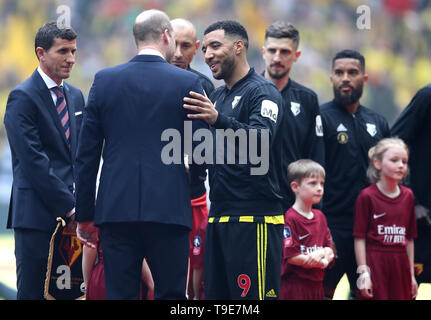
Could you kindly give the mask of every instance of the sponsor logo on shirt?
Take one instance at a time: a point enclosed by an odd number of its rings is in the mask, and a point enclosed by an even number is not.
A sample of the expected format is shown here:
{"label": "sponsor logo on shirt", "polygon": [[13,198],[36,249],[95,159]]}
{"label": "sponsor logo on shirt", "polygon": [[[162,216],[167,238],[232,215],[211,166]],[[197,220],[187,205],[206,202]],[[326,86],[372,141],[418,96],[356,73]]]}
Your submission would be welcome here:
{"label": "sponsor logo on shirt", "polygon": [[317,115],[315,121],[316,125],[315,129],[316,131],[316,136],[322,136],[324,135],[323,131],[323,127],[321,117],[320,115]]}
{"label": "sponsor logo on shirt", "polygon": [[276,123],[277,122],[278,112],[278,108],[277,104],[270,100],[264,100],[262,101],[261,110],[261,116],[264,117],[268,118],[274,122]]}
{"label": "sponsor logo on shirt", "polygon": [[315,245],[314,245],[310,247],[304,245],[300,245],[300,249],[301,253],[302,254],[306,255],[318,250],[323,249],[323,247]]}
{"label": "sponsor logo on shirt", "polygon": [[348,131],[346,127],[341,123],[340,123],[336,130],[338,132],[344,132]]}
{"label": "sponsor logo on shirt", "polygon": [[277,296],[274,290],[275,289],[271,289],[271,290],[267,292],[265,296],[271,298],[277,298]]}
{"label": "sponsor logo on shirt", "polygon": [[339,132],[337,136],[337,141],[341,144],[346,144],[348,142],[349,138],[346,132]]}
{"label": "sponsor logo on shirt", "polygon": [[377,219],[386,215],[386,212],[379,214],[374,214],[373,217],[375,219]]}
{"label": "sponsor logo on shirt", "polygon": [[304,234],[306,235],[299,236],[299,240],[302,240],[308,237],[310,234]]}
{"label": "sponsor logo on shirt", "polygon": [[404,243],[405,241],[406,228],[405,227],[401,227],[394,224],[391,226],[387,226],[381,224],[377,226],[377,231],[378,235],[382,235],[384,236],[383,241],[385,243]]}

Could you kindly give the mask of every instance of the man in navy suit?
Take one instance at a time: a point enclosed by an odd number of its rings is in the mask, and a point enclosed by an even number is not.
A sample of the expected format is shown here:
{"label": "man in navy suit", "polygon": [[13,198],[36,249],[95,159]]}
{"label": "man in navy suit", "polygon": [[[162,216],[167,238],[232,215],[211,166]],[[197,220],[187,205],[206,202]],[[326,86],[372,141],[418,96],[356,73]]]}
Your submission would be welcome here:
{"label": "man in navy suit", "polygon": [[[99,240],[95,226],[100,227],[100,240],[102,245],[107,299],[139,299],[142,260],[145,256],[153,276],[155,288],[154,299],[185,299],[189,243],[189,233],[192,223],[189,181],[183,161],[183,151],[179,151],[180,163],[164,164],[162,137],[169,129],[184,136],[187,113],[182,106],[183,97],[196,90],[204,94],[198,76],[168,63],[175,49],[172,27],[166,14],[157,10],[149,10],[141,13],[135,20],[133,31],[139,54],[127,63],[103,70],[96,74],[85,110],[77,158],[77,194],[76,219],[78,223],[77,233],[83,244],[94,247]],[[103,148],[103,162],[96,204],[95,199],[96,179]],[[200,168],[190,164],[191,182],[201,175]],[[194,121],[192,129],[206,125],[200,121]]]}
{"label": "man in navy suit", "polygon": [[78,136],[85,100],[80,90],[63,81],[68,78],[75,62],[76,42],[77,34],[70,28],[58,28],[55,21],[42,26],[36,34],[35,51],[40,65],[30,77],[11,91],[8,99],[4,121],[11,150],[13,170],[13,181],[7,227],[14,229],[17,276],[17,299],[43,299],[45,279],[50,238],[57,224],[56,218],[73,219],[75,205],[74,188],[74,163]]}

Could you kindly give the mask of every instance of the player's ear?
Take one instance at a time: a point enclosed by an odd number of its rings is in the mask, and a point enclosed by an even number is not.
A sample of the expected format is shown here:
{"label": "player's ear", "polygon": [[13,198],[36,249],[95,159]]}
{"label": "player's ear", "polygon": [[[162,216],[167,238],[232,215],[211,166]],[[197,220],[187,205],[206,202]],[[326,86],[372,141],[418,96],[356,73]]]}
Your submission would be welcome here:
{"label": "player's ear", "polygon": [[368,78],[368,74],[366,72],[363,77],[365,83],[366,81],[367,83]]}
{"label": "player's ear", "polygon": [[235,54],[240,54],[243,50],[245,46],[245,45],[243,40],[237,40],[236,42],[235,40],[234,46],[235,50],[234,48]]}
{"label": "player's ear", "polygon": [[200,46],[200,42],[201,44],[200,40],[197,40],[195,44],[196,52],[197,52]]}

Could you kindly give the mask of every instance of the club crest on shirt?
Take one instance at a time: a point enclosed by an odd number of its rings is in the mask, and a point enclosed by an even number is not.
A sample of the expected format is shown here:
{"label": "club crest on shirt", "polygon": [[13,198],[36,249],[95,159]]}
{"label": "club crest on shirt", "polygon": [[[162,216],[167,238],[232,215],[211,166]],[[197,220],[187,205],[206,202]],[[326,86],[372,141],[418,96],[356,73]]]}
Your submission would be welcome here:
{"label": "club crest on shirt", "polygon": [[285,225],[283,233],[284,239],[283,241],[284,247],[290,247],[293,243],[291,233],[290,227],[286,226]]}
{"label": "club crest on shirt", "polygon": [[373,137],[377,134],[377,129],[375,124],[367,123],[366,124],[367,130],[369,134]]}
{"label": "club crest on shirt", "polygon": [[201,244],[201,237],[197,236],[194,237],[193,246],[193,255],[198,255],[200,254]]}
{"label": "club crest on shirt", "polygon": [[291,102],[291,110],[294,116],[296,117],[301,111],[300,104],[296,102]]}
{"label": "club crest on shirt", "polygon": [[237,105],[241,98],[241,96],[235,96],[232,102],[232,109],[234,109]]}
{"label": "club crest on shirt", "polygon": [[349,138],[346,132],[339,132],[337,136],[337,141],[341,144],[346,144],[348,142]]}

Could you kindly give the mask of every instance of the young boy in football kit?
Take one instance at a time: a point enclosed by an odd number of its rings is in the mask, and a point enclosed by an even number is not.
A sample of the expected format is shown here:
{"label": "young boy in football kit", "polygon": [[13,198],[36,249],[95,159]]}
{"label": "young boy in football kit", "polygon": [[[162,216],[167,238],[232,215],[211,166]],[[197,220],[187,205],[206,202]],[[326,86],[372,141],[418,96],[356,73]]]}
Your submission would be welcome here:
{"label": "young boy in football kit", "polygon": [[282,265],[282,275],[280,293],[280,300],[317,300],[324,299],[323,280],[325,268],[332,262],[334,255],[331,246],[331,237],[324,214],[319,210],[311,208],[313,204],[319,203],[323,195],[325,172],[321,165],[311,160],[303,159],[291,163],[288,167],[288,176],[292,190],[296,198],[295,203],[285,214],[285,220]]}

